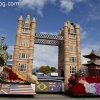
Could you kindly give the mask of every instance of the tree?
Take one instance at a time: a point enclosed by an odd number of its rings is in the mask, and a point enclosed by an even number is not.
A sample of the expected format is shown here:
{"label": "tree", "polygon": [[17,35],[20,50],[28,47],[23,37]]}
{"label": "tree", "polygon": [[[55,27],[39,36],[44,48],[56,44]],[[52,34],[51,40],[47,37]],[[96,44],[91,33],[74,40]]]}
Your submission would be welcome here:
{"label": "tree", "polygon": [[45,65],[46,74],[50,73],[51,71],[50,67],[47,65],[46,67]]}
{"label": "tree", "polygon": [[51,67],[51,72],[56,72],[56,68],[55,67]]}
{"label": "tree", "polygon": [[12,59],[12,56],[14,56],[10,54],[8,59]]}
{"label": "tree", "polygon": [[47,74],[51,72],[51,68],[47,65],[48,66],[42,66],[39,68],[39,72],[44,72],[42,73]]}
{"label": "tree", "polygon": [[41,66],[39,69],[39,72],[47,73],[46,72],[45,66]]}

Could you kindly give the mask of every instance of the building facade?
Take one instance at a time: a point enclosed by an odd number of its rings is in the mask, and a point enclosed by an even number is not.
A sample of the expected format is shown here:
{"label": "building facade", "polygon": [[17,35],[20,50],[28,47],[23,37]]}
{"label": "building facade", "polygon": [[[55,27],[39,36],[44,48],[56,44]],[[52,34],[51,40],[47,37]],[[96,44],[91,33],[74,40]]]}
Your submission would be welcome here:
{"label": "building facade", "polygon": [[64,78],[65,83],[67,83],[68,79],[70,75],[75,73],[76,72],[81,68],[81,59],[80,42],[80,31],[79,27],[77,23],[75,25],[69,21],[65,21],[64,27],[63,28],[58,35],[41,34],[37,34],[36,31],[36,21],[35,16],[31,22],[30,20],[30,15],[27,15],[27,17],[25,21],[24,22],[22,17],[21,15],[18,21],[18,25],[17,29],[15,45],[14,46],[14,50],[12,66],[12,70],[15,72],[19,73],[26,79],[28,71],[32,73],[33,62],[34,54],[34,44],[50,45],[57,46],[58,46],[58,72],[59,76],[63,76]]}
{"label": "building facade", "polygon": [[27,73],[30,72],[32,73],[33,59],[34,47],[35,33],[36,27],[36,23],[35,16],[31,22],[30,20],[30,15],[27,15],[27,17],[25,21],[24,22],[22,17],[21,15],[18,21],[18,23],[16,37],[14,48],[14,51],[12,65],[12,69],[13,71],[18,73],[22,75],[24,78],[25,79],[26,79]]}
{"label": "building facade", "polygon": [[60,35],[64,36],[64,41],[61,41],[58,49],[59,50],[58,53],[59,51],[58,60],[58,66],[59,76],[64,76],[65,83],[67,83],[68,79],[69,78],[71,74],[73,74],[78,71],[81,67],[81,57],[80,42],[80,29],[77,23],[75,24],[77,25],[75,25],[69,21],[67,20],[64,25],[63,29],[59,31],[61,32],[58,34],[62,34]]}

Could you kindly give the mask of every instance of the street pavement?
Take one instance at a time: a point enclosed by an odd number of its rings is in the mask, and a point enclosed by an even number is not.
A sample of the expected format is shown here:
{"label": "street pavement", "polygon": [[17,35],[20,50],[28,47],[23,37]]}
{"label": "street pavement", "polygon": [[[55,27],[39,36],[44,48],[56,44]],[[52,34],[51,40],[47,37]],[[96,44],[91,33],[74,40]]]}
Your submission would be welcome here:
{"label": "street pavement", "polygon": [[37,94],[34,96],[30,96],[22,95],[24,96],[18,95],[7,95],[9,96],[5,95],[0,95],[0,100],[100,100],[100,98],[88,97],[90,98],[84,98],[83,97],[81,98],[76,97],[78,98],[75,97],[71,97],[65,94]]}

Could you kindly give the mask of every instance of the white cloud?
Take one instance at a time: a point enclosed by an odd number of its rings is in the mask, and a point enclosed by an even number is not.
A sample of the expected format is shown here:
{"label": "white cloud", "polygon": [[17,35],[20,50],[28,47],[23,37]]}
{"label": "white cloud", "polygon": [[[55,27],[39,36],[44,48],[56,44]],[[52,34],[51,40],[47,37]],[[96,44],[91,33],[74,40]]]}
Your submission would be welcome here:
{"label": "white cloud", "polygon": [[[27,8],[37,12],[39,15],[43,16],[42,10],[45,5],[45,4],[49,3],[56,4],[56,1],[59,1],[57,0],[19,0],[19,7],[22,8],[28,9]],[[74,4],[80,2],[85,1],[83,0],[59,0],[60,4],[60,6],[63,12],[67,13],[70,12],[73,8]]]}
{"label": "white cloud", "polygon": [[42,11],[43,8],[45,4],[49,2],[53,4],[55,4],[56,0],[19,0],[19,7],[22,8],[26,8],[27,10],[27,8],[31,9],[35,11],[37,11],[37,13],[41,15],[42,16],[43,16]]}
{"label": "white cloud", "polygon": [[81,57],[83,65],[85,62],[86,64],[88,60],[89,62],[89,59],[84,58],[83,55],[87,55],[90,54],[91,50],[91,48],[85,47],[87,48],[82,48],[81,50],[81,54],[82,56]]}
{"label": "white cloud", "polygon": [[80,38],[83,39],[87,38],[87,32],[84,30],[83,29],[79,24],[80,28]]}
{"label": "white cloud", "polygon": [[51,3],[55,4],[56,0],[50,0]]}
{"label": "white cloud", "polygon": [[7,54],[13,54],[14,48],[14,46],[8,46],[7,52],[9,53]]}
{"label": "white cloud", "polygon": [[65,10],[63,11],[67,13],[70,12],[73,8],[74,2],[73,2],[70,0],[60,0],[60,4],[61,2],[60,6],[62,10]]}
{"label": "white cloud", "polygon": [[73,1],[80,2],[85,0],[75,0]]}
{"label": "white cloud", "polygon": [[[35,44],[34,49],[34,56],[33,60],[34,58],[33,63],[33,69],[35,67],[39,67],[45,65],[43,66],[49,65],[49,66],[58,68],[58,47],[57,46],[53,46],[43,45]],[[8,50],[6,51],[10,54],[13,54],[14,48],[14,46],[9,46]],[[56,35],[59,33],[56,32],[41,32],[39,33],[46,34],[51,34],[54,35],[52,34]]]}
{"label": "white cloud", "polygon": [[67,13],[71,11],[73,8],[75,3],[82,2],[84,0],[60,0],[60,6],[63,12]]}
{"label": "white cloud", "polygon": [[100,44],[87,43],[85,43],[81,50],[81,53],[82,57],[81,55],[82,61],[82,63],[85,63],[91,59],[84,58],[83,55],[87,55],[91,53],[92,50],[98,50],[98,45],[100,45]]}
{"label": "white cloud", "polygon": [[88,8],[89,13],[88,14],[88,18],[86,19],[90,20],[94,20],[92,21],[99,20],[100,20],[100,9],[99,11],[100,7],[100,1],[98,0],[96,2],[92,0],[88,0],[87,2],[86,0],[86,4],[88,4],[89,10]]}
{"label": "white cloud", "polygon": [[35,45],[34,50],[34,57],[33,66],[35,67],[39,67],[43,65],[44,65],[47,66],[45,65],[53,66],[57,68],[58,68],[58,51],[57,47],[53,46],[43,45]]}
{"label": "white cloud", "polygon": [[88,20],[95,20],[93,21],[98,20],[100,20],[100,13],[95,12],[94,14],[92,13],[91,12],[88,16]]}

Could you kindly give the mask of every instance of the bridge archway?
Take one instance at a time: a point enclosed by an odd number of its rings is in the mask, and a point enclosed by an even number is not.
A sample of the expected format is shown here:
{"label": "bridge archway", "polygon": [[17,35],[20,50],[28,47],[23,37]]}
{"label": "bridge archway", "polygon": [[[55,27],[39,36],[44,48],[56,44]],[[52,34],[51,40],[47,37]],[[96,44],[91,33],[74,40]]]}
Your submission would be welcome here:
{"label": "bridge archway", "polygon": [[[72,66],[76,65],[76,71],[80,69],[81,65],[81,60],[80,43],[80,32],[79,25],[76,23],[75,25],[69,21],[65,21],[64,26],[60,31],[58,35],[44,34],[36,33],[36,27],[37,23],[35,18],[35,16],[31,22],[30,19],[30,15],[27,15],[27,17],[25,21],[23,19],[22,14],[18,20],[18,24],[17,28],[16,39],[14,47],[14,51],[12,65],[12,69],[15,73],[16,71],[20,74],[26,79],[27,77],[27,73],[32,73],[32,69],[34,61],[33,62],[34,54],[34,44],[50,45],[54,46],[58,46],[58,73],[60,77],[62,72],[62,76],[64,76],[64,83],[67,83],[68,81],[69,76],[71,75],[70,66],[71,64]],[[62,67],[64,70],[61,72]]]}
{"label": "bridge archway", "polygon": [[64,77],[64,70],[61,70],[61,77]]}

